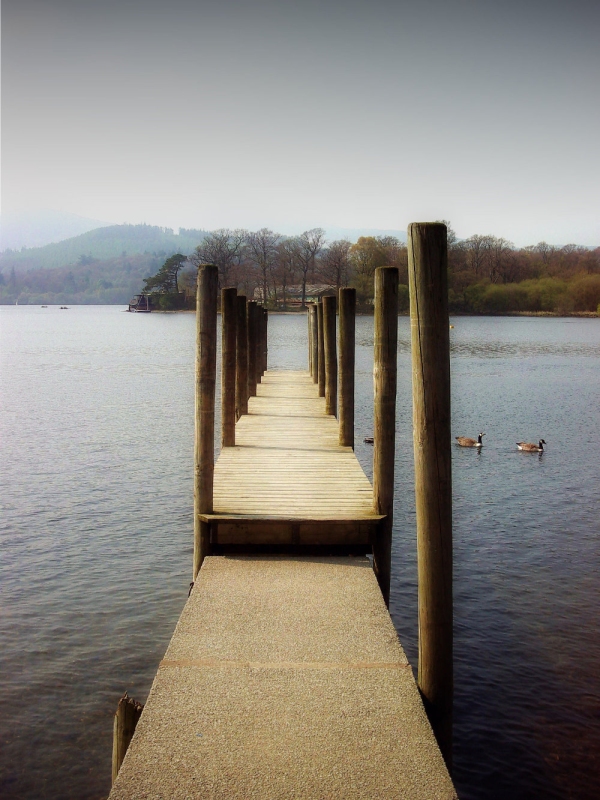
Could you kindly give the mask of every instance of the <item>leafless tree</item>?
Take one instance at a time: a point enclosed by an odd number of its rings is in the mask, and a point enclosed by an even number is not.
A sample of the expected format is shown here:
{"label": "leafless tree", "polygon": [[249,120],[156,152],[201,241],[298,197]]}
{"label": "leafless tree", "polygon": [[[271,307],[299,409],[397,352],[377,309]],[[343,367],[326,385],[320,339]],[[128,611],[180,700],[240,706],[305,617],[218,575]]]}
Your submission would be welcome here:
{"label": "leafless tree", "polygon": [[290,237],[279,243],[277,250],[277,257],[274,275],[275,281],[279,281],[282,289],[282,297],[284,310],[286,306],[286,290],[288,286],[293,284],[300,267],[299,254],[299,245],[297,237]]}
{"label": "leafless tree", "polygon": [[328,247],[324,249],[319,259],[318,270],[319,274],[327,284],[338,289],[342,286],[348,285],[351,269],[350,249],[353,245],[350,241],[343,239],[332,242]]}
{"label": "leafless tree", "polygon": [[298,257],[302,278],[302,307],[305,308],[306,285],[309,274],[313,274],[315,270],[317,256],[323,247],[325,242],[325,230],[321,228],[315,228],[304,232],[297,237],[298,245]]}
{"label": "leafless tree", "polygon": [[275,265],[277,258],[277,247],[282,237],[278,234],[269,229],[264,228],[254,232],[249,232],[246,237],[246,254],[249,261],[255,266],[262,284],[263,298],[263,303],[267,303],[269,295],[268,287],[269,277]]}
{"label": "leafless tree", "polygon": [[243,250],[249,232],[242,230],[219,229],[208,234],[201,244],[196,247],[194,254],[189,259],[197,266],[202,263],[211,263],[217,265],[219,272],[219,287],[238,284],[238,277],[237,273],[243,259]]}

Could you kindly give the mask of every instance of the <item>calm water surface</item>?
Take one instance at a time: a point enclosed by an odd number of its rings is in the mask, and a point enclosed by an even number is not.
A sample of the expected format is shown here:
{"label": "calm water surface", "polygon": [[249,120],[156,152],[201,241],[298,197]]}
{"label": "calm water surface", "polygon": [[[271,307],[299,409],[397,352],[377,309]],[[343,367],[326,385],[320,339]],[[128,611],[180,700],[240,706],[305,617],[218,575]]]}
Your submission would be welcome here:
{"label": "calm water surface", "polygon": [[[126,315],[119,307],[70,308],[0,307],[2,485],[0,617],[0,797],[14,798],[103,798],[109,791],[113,712],[124,689],[143,702],[187,596],[192,560],[192,500],[194,316],[186,314]],[[455,781],[461,798],[595,798],[600,796],[600,636],[597,619],[600,602],[600,319],[456,318],[452,332],[453,435],[487,434],[482,452],[454,448],[455,614]],[[408,319],[400,318],[396,509],[391,613],[410,660],[416,666],[416,579]],[[361,439],[372,432],[372,318],[357,320],[357,456],[370,476],[372,451]],[[270,322],[270,368],[305,368],[306,318],[272,316]],[[543,455],[518,453],[515,442],[543,438],[549,443]]]}

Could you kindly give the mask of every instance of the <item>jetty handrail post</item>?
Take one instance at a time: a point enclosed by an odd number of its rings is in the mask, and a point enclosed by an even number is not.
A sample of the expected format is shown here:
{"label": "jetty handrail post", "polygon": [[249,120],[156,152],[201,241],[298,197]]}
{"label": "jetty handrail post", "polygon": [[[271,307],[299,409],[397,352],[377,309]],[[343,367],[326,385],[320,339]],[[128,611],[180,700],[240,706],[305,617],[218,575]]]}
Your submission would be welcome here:
{"label": "jetty handrail post", "polygon": [[313,303],[310,307],[311,326],[312,370],[313,383],[318,384],[318,362],[319,358],[318,337],[318,324],[317,305]]}
{"label": "jetty handrail post", "polygon": [[243,295],[237,295],[236,341],[236,420],[248,413],[248,332],[247,309],[247,298]]}
{"label": "jetty handrail post", "polygon": [[307,309],[307,328],[308,356],[308,371],[311,378],[313,374],[312,359],[312,337],[311,314],[311,309],[310,305]]}
{"label": "jetty handrail post", "polygon": [[264,307],[257,303],[256,318],[256,380],[257,384],[262,382],[264,355],[263,357],[264,345]]}
{"label": "jetty handrail post", "polygon": [[419,632],[418,683],[430,721],[448,768],[452,760],[453,645],[451,431],[450,363],[447,267],[447,228],[441,223],[412,223],[408,229],[408,244],[412,363],[413,427],[418,565],[418,628]]}
{"label": "jetty handrail post", "polygon": [[318,393],[319,397],[325,397],[325,359],[323,315],[323,302],[316,303],[317,319],[318,343]]}
{"label": "jetty handrail post", "polygon": [[257,327],[257,305],[256,301],[248,301],[248,394],[250,398],[257,395],[257,338],[258,334]]}
{"label": "jetty handrail post", "polygon": [[375,512],[385,516],[378,527],[373,543],[373,565],[385,602],[389,606],[394,493],[395,438],[397,371],[398,290],[399,274],[396,267],[380,267],[375,270],[374,359],[374,443],[373,466],[373,491]]}
{"label": "jetty handrail post", "polygon": [[262,369],[263,375],[267,372],[268,368],[268,331],[269,313],[267,308],[265,306],[263,313],[263,360]]}
{"label": "jetty handrail post", "polygon": [[218,268],[214,265],[207,264],[200,266],[198,273],[196,319],[197,323],[196,372],[194,516],[194,540],[193,579],[195,580],[202,563],[210,548],[208,524],[200,521],[199,515],[213,512],[214,448],[217,325]]}
{"label": "jetty handrail post", "polygon": [[335,416],[337,412],[337,363],[336,340],[336,296],[323,297],[323,322],[325,366],[325,389],[326,413]]}
{"label": "jetty handrail post", "polygon": [[348,446],[354,448],[354,403],[355,381],[355,324],[356,292],[354,288],[343,287],[339,289],[339,339],[338,402],[339,442],[340,446]]}
{"label": "jetty handrail post", "polygon": [[235,446],[236,400],[236,356],[237,288],[224,288],[221,292],[222,338],[221,369],[222,435],[222,447]]}

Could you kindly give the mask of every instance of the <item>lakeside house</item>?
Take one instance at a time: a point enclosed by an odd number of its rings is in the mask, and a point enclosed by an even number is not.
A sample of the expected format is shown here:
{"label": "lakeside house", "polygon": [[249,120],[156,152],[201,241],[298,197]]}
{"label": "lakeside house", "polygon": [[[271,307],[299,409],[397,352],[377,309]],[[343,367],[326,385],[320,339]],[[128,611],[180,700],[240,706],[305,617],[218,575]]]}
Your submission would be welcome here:
{"label": "lakeside house", "polygon": [[[292,285],[285,287],[285,293],[281,286],[280,291],[276,293],[269,293],[267,297],[267,302],[274,301],[277,307],[298,308],[302,307],[302,284],[298,285]],[[305,288],[305,303],[312,303],[320,301],[324,297],[337,295],[336,289],[328,285],[320,284],[307,284]],[[263,302],[263,287],[255,287],[253,299],[258,302]]]}

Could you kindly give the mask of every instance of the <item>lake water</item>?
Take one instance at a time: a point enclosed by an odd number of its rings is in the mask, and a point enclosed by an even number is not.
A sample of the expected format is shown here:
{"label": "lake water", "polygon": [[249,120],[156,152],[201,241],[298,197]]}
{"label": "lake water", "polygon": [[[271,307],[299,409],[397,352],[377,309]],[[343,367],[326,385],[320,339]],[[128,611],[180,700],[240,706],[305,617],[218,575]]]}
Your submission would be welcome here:
{"label": "lake water", "polygon": [[[0,618],[0,795],[4,798],[103,798],[109,792],[113,714],[123,690],[143,702],[187,596],[192,562],[193,409],[195,322],[193,314],[129,315],[116,306],[70,308],[0,307],[2,487]],[[461,799],[592,798],[600,797],[600,638],[598,615],[600,604],[600,319],[455,318],[452,336],[453,435],[487,434],[482,452],[453,447],[455,603],[455,780]],[[396,486],[391,612],[409,659],[416,666],[416,568],[410,385],[409,322],[400,318]],[[357,455],[370,477],[372,449],[361,440],[372,433],[372,318],[357,319]],[[273,315],[270,326],[270,368],[306,368],[306,317]],[[517,452],[515,442],[547,440],[544,455]]]}

